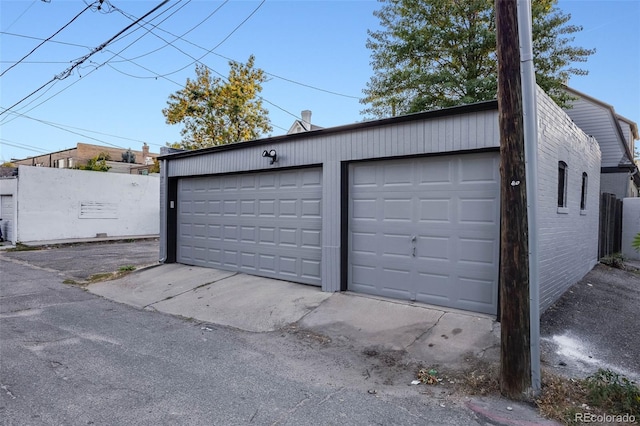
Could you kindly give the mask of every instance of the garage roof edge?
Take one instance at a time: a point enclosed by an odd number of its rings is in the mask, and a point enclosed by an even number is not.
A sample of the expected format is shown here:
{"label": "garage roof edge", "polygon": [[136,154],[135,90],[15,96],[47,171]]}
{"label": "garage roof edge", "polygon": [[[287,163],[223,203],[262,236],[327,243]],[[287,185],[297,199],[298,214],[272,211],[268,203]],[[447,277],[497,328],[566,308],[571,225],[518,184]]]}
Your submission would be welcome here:
{"label": "garage roof edge", "polygon": [[274,136],[266,138],[234,143],[195,150],[183,151],[170,153],[158,156],[158,159],[165,160],[169,160],[205,154],[252,147],[286,141],[291,141],[296,139],[309,138],[319,136],[325,136],[331,134],[387,125],[420,120],[425,120],[484,111],[497,110],[498,106],[496,99],[477,103],[428,111],[382,119],[366,121],[294,134]]}

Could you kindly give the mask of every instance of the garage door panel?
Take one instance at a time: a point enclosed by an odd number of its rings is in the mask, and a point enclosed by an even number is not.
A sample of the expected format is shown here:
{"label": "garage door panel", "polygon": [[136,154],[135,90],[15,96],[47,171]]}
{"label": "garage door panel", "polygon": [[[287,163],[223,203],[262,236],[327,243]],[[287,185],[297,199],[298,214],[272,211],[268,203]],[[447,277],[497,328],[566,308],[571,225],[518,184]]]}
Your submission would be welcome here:
{"label": "garage door panel", "polygon": [[469,197],[460,199],[458,203],[458,215],[460,223],[486,223],[495,224],[498,211],[499,201],[494,197]]}
{"label": "garage door panel", "polygon": [[366,163],[355,163],[350,166],[349,223],[349,255],[348,286],[353,290],[393,297],[400,295],[404,298],[451,307],[495,314],[497,307],[497,294],[499,227],[499,189],[497,152],[443,157],[394,160]]}
{"label": "garage door panel", "polygon": [[311,248],[315,249],[321,246],[321,229],[302,229],[301,234],[301,243],[300,248]]}
{"label": "garage door panel", "polygon": [[[320,272],[321,246],[322,172],[320,168],[192,178],[184,178],[178,181],[179,204],[178,219],[178,262],[245,272],[317,285],[321,284]],[[207,256],[196,255],[196,250],[202,250]]]}
{"label": "garage door panel", "polygon": [[447,198],[421,198],[418,200],[419,212],[418,220],[422,222],[449,223],[451,216],[451,207],[452,201]]}
{"label": "garage door panel", "polygon": [[416,246],[416,256],[422,260],[448,260],[451,256],[451,242],[449,237],[446,234],[441,236],[430,235],[428,236],[423,235],[417,237]]}
{"label": "garage door panel", "polygon": [[433,159],[428,166],[423,167],[419,167],[418,179],[419,179],[417,183],[421,186],[431,187],[438,186],[451,186],[452,181],[450,160],[445,159],[441,160]]}
{"label": "garage door panel", "polygon": [[459,159],[462,163],[458,169],[460,177],[460,183],[463,187],[466,183],[472,185],[475,187],[485,183],[494,184],[499,184],[499,172],[498,157],[485,157],[477,156],[474,158]]}
{"label": "garage door panel", "polygon": [[475,264],[483,264],[491,266],[496,266],[495,260],[496,260],[497,241],[494,239],[468,238],[459,238],[459,254],[458,258],[459,262],[465,262]]}
{"label": "garage door panel", "polygon": [[[417,287],[416,300],[428,303],[440,304],[448,302],[450,297],[451,277],[449,274],[435,273],[418,273],[418,280],[419,284]],[[428,292],[421,291],[420,289],[425,289],[428,288]]]}
{"label": "garage door panel", "polygon": [[376,221],[376,212],[377,200],[374,198],[366,198],[364,199],[354,199],[351,204],[352,204],[352,216],[354,219],[365,220],[369,220]]}

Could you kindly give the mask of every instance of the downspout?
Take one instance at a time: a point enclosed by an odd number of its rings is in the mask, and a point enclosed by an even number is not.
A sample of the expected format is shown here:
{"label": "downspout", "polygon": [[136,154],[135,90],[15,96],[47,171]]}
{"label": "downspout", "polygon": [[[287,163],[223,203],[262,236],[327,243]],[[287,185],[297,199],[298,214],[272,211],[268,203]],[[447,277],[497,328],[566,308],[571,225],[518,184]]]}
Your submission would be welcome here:
{"label": "downspout", "polygon": [[518,0],[518,20],[521,56],[523,115],[525,146],[525,167],[528,219],[529,248],[530,316],[531,384],[533,393],[538,394],[541,388],[540,367],[540,306],[539,283],[538,240],[538,224],[537,211],[538,189],[538,168],[537,164],[538,146],[536,85],[532,43],[532,25],[531,0]]}
{"label": "downspout", "polygon": [[167,201],[168,199],[168,195],[167,168],[167,163],[166,159],[161,159],[162,162],[160,166],[161,182],[164,188],[165,199],[161,201],[163,201],[165,206],[163,213],[161,208],[161,214],[164,214],[164,222],[162,217],[160,218],[160,222],[161,226],[164,223],[164,234],[162,229],[160,230],[162,235],[163,233],[165,238],[160,240],[164,244],[163,257],[159,258],[159,263],[163,264],[166,262],[168,250],[167,249],[167,229],[168,205]]}

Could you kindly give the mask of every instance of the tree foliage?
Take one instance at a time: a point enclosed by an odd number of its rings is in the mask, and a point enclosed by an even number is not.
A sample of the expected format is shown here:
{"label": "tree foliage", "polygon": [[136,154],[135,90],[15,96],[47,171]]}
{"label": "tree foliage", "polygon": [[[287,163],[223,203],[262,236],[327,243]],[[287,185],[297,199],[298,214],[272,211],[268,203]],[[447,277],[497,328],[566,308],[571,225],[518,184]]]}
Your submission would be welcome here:
{"label": "tree foliage", "polygon": [[263,106],[259,94],[266,77],[263,70],[254,68],[255,57],[251,55],[245,64],[231,61],[229,75],[226,80],[211,75],[211,70],[203,65],[196,65],[196,78],[187,80],[184,88],[170,95],[166,108],[162,112],[166,119],[167,124],[182,124],[182,141],[169,146],[189,150],[255,139],[272,130],[268,118],[268,112]]}
{"label": "tree foliage", "polygon": [[[374,73],[363,92],[366,96],[360,101],[368,106],[362,113],[376,117],[390,116],[495,99],[497,91],[497,73],[494,0],[378,0],[384,5],[373,14],[380,19],[381,30],[370,31],[367,46],[372,52],[372,65]],[[571,66],[577,62],[584,62],[595,51],[572,46],[573,34],[582,30],[581,26],[569,25],[570,15],[562,13],[556,6],[557,0],[533,0],[533,44],[537,83],[562,106],[569,99],[561,86],[572,75],[585,75],[587,71]]]}
{"label": "tree foliage", "polygon": [[86,165],[80,166],[81,171],[82,170],[99,171],[103,172],[107,172],[111,167],[106,164],[106,161],[110,160],[110,154],[102,152],[94,157],[88,160]]}

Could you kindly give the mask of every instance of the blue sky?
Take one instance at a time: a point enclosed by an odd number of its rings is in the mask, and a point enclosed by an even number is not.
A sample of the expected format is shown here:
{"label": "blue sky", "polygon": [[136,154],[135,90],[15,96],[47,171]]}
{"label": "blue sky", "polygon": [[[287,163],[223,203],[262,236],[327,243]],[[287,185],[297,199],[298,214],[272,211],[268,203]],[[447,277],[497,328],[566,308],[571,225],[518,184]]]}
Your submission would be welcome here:
{"label": "blue sky", "polygon": [[[172,0],[149,17],[156,27],[152,33],[134,27],[105,48],[95,53],[66,78],[55,81],[0,117],[0,162],[73,147],[81,142],[137,149],[146,141],[154,153],[168,142],[179,141],[180,126],[167,126],[161,112],[170,94],[180,89],[188,77],[194,77],[194,57],[226,77],[228,71],[227,58],[245,62],[251,53],[256,56],[256,65],[270,74],[262,93],[273,127],[272,135],[284,134],[303,109],[313,110],[312,123],[328,127],[361,121],[361,92],[371,75],[370,52],[366,49],[367,29],[375,29],[378,23],[372,12],[381,6],[374,0],[308,1],[232,1]],[[132,23],[125,15],[139,17],[160,4],[162,0],[110,0],[117,9],[87,10],[51,40],[40,47],[14,68],[9,67],[66,24],[87,6],[81,0],[3,0],[0,4],[0,72],[6,72],[0,79],[0,107],[8,108],[68,69],[73,63]],[[571,23],[584,26],[584,31],[576,35],[575,44],[598,50],[582,67],[590,71],[587,77],[573,77],[570,86],[614,106],[618,113],[640,123],[640,2],[636,0],[560,0],[558,6],[572,17]]]}

